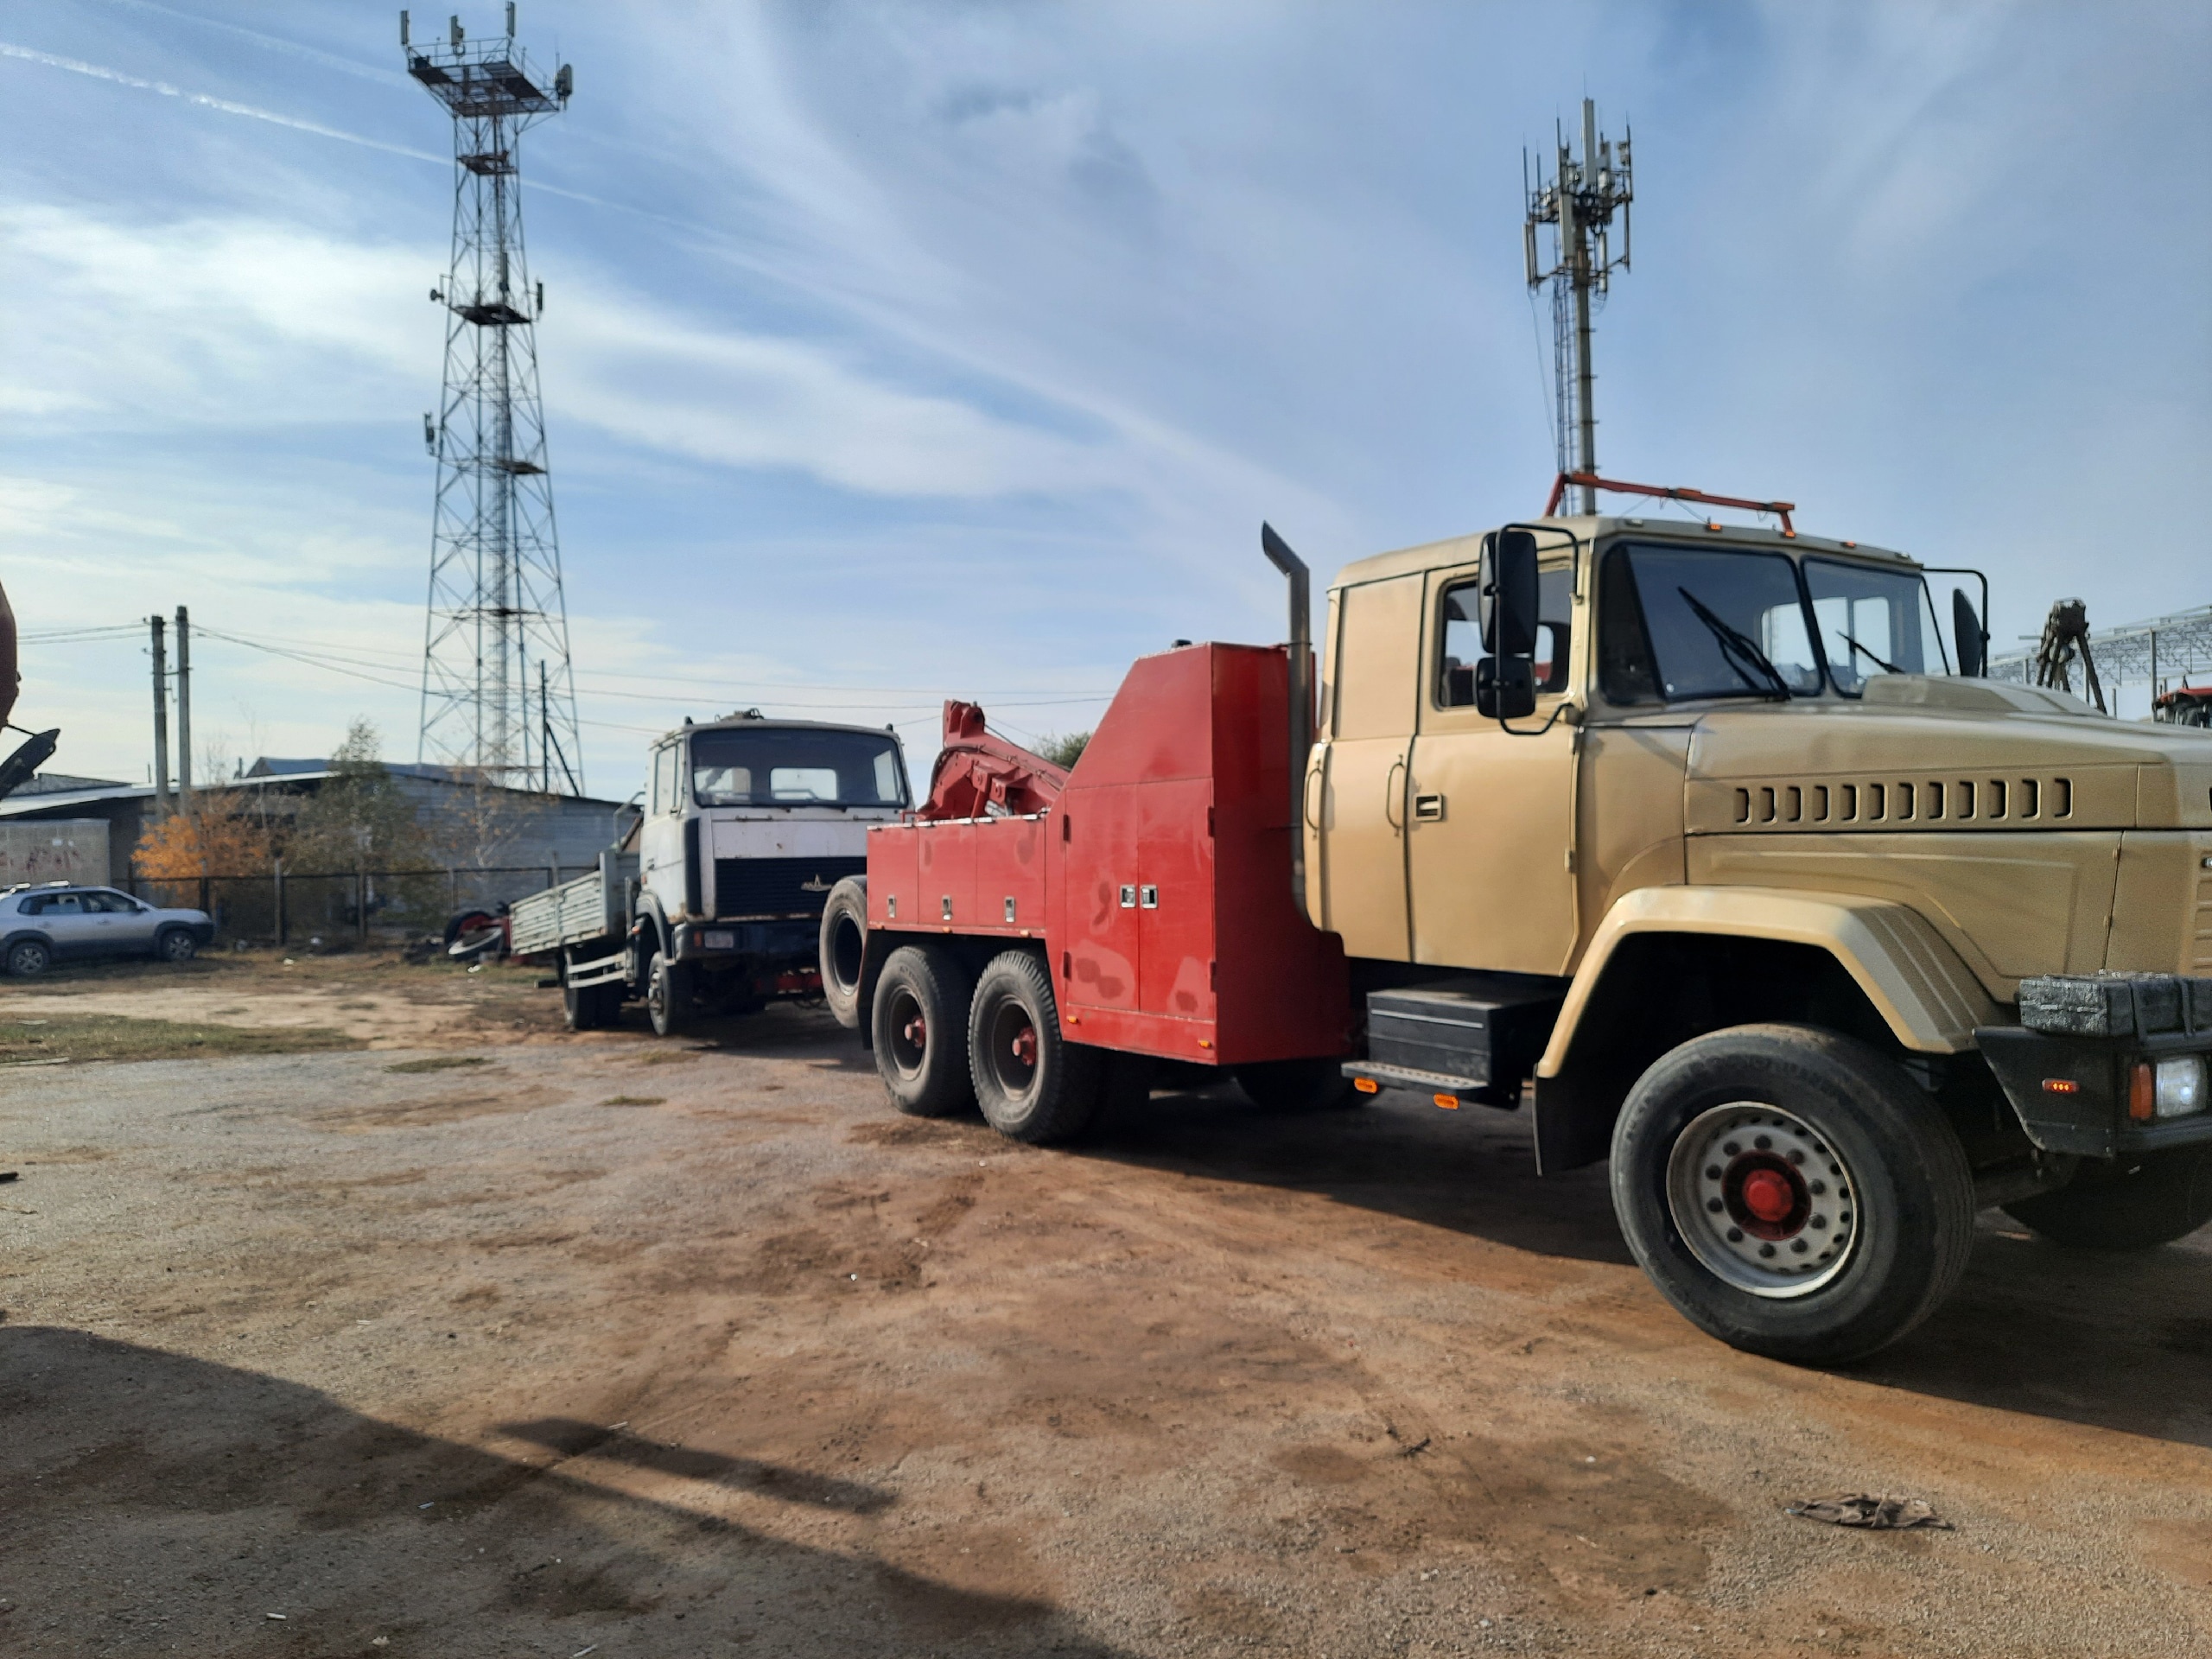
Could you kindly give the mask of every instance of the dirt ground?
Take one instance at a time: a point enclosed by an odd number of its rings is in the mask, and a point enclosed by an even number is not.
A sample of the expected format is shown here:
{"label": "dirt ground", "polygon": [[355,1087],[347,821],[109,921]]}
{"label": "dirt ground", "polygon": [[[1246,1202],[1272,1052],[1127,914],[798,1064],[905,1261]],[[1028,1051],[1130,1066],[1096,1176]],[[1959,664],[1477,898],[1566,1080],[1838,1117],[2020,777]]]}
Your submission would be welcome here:
{"label": "dirt ground", "polygon": [[[1230,1090],[1157,1094],[1073,1152],[1019,1149],[972,1122],[899,1119],[855,1043],[820,1014],[783,1007],[662,1044],[639,1027],[571,1037],[527,971],[260,956],[169,969],[124,965],[0,990],[0,1022],[99,1014],[350,1034],[361,1049],[0,1069],[0,1652],[44,1655],[1332,1655],[2184,1656],[2212,1653],[2212,1232],[2134,1260],[2070,1255],[1988,1217],[1966,1286],[1928,1327],[1854,1372],[1821,1375],[1732,1353],[1679,1320],[1628,1261],[1597,1169],[1540,1183],[1518,1116],[1388,1098],[1358,1111],[1271,1118]],[[1855,1533],[1784,1516],[1791,1500],[1857,1490],[1926,1498],[1957,1530]]]}

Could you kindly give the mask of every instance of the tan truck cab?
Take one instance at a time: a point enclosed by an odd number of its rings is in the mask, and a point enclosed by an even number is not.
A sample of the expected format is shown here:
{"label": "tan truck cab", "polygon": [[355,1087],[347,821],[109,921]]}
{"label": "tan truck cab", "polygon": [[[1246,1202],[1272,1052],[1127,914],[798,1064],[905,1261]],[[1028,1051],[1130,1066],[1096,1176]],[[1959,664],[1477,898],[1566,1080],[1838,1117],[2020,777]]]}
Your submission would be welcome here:
{"label": "tan truck cab", "polygon": [[1348,565],[1329,593],[1319,718],[1303,794],[1307,914],[1341,938],[1369,1008],[1358,1082],[1516,1105],[1531,1081],[1538,1158],[1548,1171],[1611,1157],[1617,1206],[1638,1258],[1685,1313],[1729,1341],[1789,1357],[1833,1360],[1880,1345],[1925,1315],[1962,1269],[1976,1209],[1994,1203],[2062,1242],[2117,1249],[2165,1243],[2212,1217],[2212,732],[2107,718],[2071,696],[1978,678],[1986,622],[1960,585],[1898,553],[1776,529],[1669,517],[1552,517]]}

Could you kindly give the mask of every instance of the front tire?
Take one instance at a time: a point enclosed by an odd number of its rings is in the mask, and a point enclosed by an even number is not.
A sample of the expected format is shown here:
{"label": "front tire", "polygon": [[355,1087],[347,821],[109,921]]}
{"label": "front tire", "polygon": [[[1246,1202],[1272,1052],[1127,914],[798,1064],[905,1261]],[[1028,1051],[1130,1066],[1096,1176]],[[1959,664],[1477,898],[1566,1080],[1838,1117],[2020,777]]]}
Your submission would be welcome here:
{"label": "front tire", "polygon": [[51,965],[53,958],[51,947],[41,939],[22,939],[10,945],[6,951],[5,963],[7,972],[15,977],[33,978],[44,975]]}
{"label": "front tire", "polygon": [[861,998],[867,932],[867,877],[844,877],[835,885],[826,900],[819,933],[819,972],[825,1005],[841,1026],[857,1031],[864,1021]]}
{"label": "front tire", "polygon": [[162,933],[156,943],[156,954],[162,960],[173,963],[180,963],[190,961],[197,955],[198,942],[190,932],[183,929],[171,929]]}
{"label": "front tire", "polygon": [[987,966],[974,991],[968,1026],[969,1057],[976,1098],[987,1122],[1002,1135],[1029,1144],[1044,1145],[1071,1140],[1085,1129],[1100,1108],[1103,1056],[1097,1049],[1069,1042],[1062,1036],[1048,969],[1034,950],[1004,951]]}
{"label": "front tire", "polygon": [[678,1034],[690,1025],[695,1013],[695,976],[690,964],[673,961],[664,956],[655,955],[649,969],[646,1001],[652,1027],[656,1035],[665,1038]]}
{"label": "front tire", "polygon": [[2071,1248],[2112,1252],[2133,1252],[2156,1248],[2183,1238],[2212,1221],[2212,1145],[2198,1145],[2144,1154],[2107,1164],[2085,1160],[2067,1186],[2004,1206],[2006,1213],[2054,1242]]}
{"label": "front tire", "polygon": [[950,951],[930,946],[904,946],[892,952],[884,963],[872,1005],[873,1050],[880,1076],[898,1109],[912,1116],[938,1117],[962,1110],[976,1102],[966,1032],[973,986],[965,969]]}
{"label": "front tire", "polygon": [[1972,1174],[1962,1147],[1934,1101],[1892,1062],[1861,1042],[1814,1027],[1772,1025],[1733,1027],[1687,1042],[1656,1061],[1636,1084],[1616,1123],[1611,1180],[1617,1216],[1633,1253],[1662,1294],[1692,1323],[1733,1347],[1786,1361],[1828,1366],[1861,1358],[1906,1334],[1955,1287],[1972,1248],[1975,1208]]}

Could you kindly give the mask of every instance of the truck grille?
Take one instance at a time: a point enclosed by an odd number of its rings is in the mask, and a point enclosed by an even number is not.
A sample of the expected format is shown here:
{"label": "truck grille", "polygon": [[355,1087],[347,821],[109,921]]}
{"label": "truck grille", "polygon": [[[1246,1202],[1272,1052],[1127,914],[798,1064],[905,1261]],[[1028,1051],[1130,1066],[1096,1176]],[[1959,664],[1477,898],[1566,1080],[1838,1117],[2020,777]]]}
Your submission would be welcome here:
{"label": "truck grille", "polygon": [[867,863],[865,855],[818,858],[718,859],[715,861],[715,915],[719,918],[803,916],[819,918],[830,891],[842,877],[864,874]]}

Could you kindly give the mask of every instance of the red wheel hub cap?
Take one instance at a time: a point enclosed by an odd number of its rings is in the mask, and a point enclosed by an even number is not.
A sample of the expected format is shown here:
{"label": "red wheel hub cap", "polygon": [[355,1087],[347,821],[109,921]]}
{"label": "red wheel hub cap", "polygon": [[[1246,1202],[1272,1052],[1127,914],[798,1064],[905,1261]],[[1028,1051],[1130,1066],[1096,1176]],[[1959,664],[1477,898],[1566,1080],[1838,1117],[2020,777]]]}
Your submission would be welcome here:
{"label": "red wheel hub cap", "polygon": [[918,1048],[925,1046],[926,1028],[925,1017],[918,1014],[907,1022],[902,1033],[907,1042]]}
{"label": "red wheel hub cap", "polygon": [[1023,1066],[1033,1066],[1038,1062],[1038,1036],[1033,1027],[1025,1026],[1013,1037],[1011,1051],[1014,1058]]}
{"label": "red wheel hub cap", "polygon": [[1748,1174],[1742,1186],[1742,1200],[1746,1209],[1759,1220],[1772,1224],[1782,1222],[1795,1206],[1796,1196],[1788,1178],[1777,1170],[1761,1169]]}

